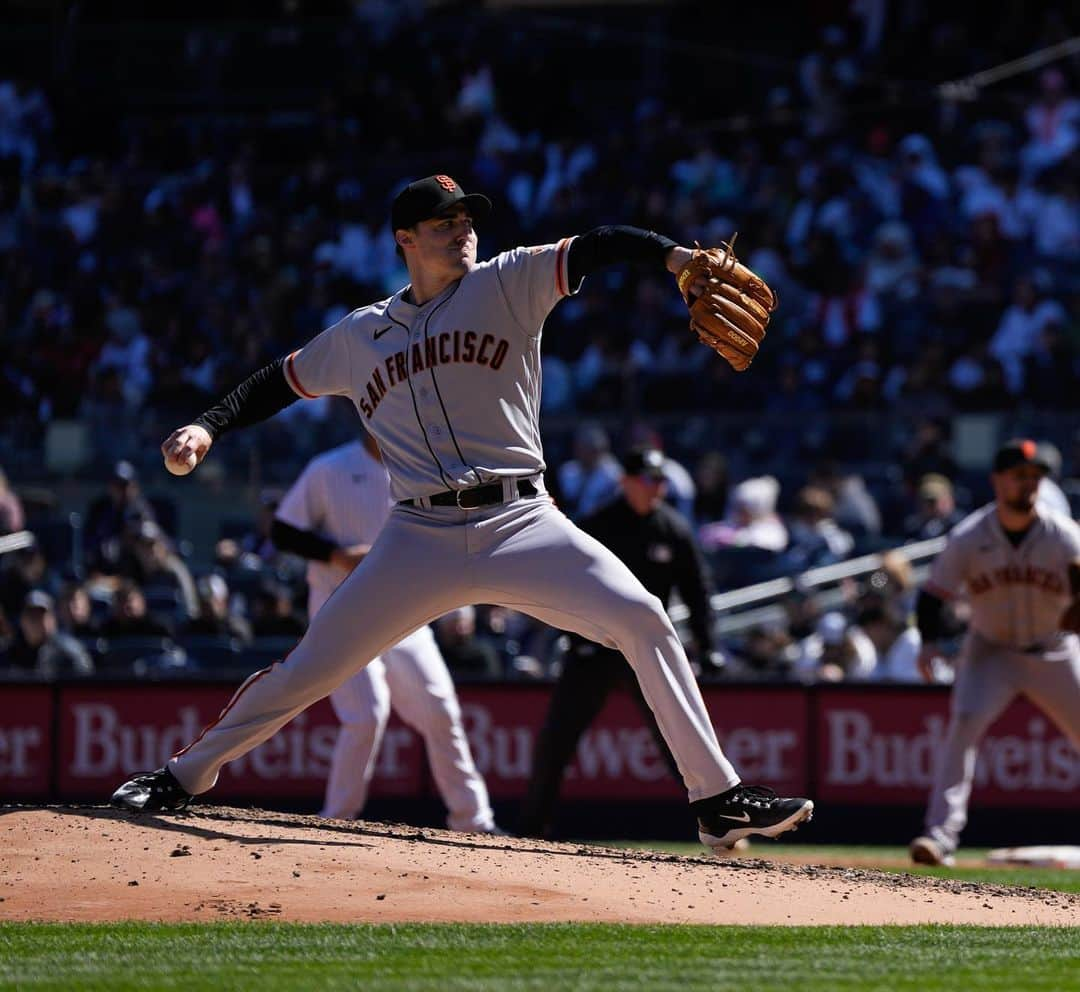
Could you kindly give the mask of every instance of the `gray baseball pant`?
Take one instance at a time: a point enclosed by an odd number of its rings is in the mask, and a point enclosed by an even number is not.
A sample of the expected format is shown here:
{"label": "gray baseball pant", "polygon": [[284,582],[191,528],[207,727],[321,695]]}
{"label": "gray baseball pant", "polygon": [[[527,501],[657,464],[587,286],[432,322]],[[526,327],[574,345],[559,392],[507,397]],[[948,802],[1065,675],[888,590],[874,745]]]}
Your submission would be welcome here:
{"label": "gray baseball pant", "polygon": [[172,772],[186,790],[194,795],[212,788],[223,765],[255,747],[411,631],[460,606],[478,603],[494,604],[521,611],[555,627],[573,631],[621,652],[628,659],[677,763],[691,801],[719,794],[739,783],[739,777],[722,752],[689,663],[663,606],[614,554],[570,522],[545,496],[479,509],[395,507],[367,557],[336,590],[310,624],[306,635],[286,659],[248,678],[216,720],[168,763]]}
{"label": "gray baseball pant", "polygon": [[955,850],[968,817],[968,808],[980,741],[990,727],[1017,695],[1024,694],[1047,714],[1080,749],[1080,641],[1074,636],[1064,638],[1058,650],[1034,654],[995,644],[970,631],[957,658],[957,672],[951,700],[951,715],[943,750],[940,754],[927,811],[925,832],[950,852]]}

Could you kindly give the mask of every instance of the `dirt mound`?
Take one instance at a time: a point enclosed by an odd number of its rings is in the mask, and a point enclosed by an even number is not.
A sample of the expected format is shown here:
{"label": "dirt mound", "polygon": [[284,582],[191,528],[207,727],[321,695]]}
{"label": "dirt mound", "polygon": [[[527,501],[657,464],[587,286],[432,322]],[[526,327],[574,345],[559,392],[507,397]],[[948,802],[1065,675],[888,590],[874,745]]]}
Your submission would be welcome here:
{"label": "dirt mound", "polygon": [[561,921],[738,924],[879,924],[924,922],[1009,925],[1080,923],[1080,897],[1046,891],[977,884],[852,868],[773,863],[756,857],[731,859],[685,857],[361,822],[350,823],[272,812],[203,806],[182,814],[132,816],[104,807],[7,807],[0,807],[0,920],[102,921],[121,920],[201,921],[226,918],[353,922],[455,921],[484,922]]}

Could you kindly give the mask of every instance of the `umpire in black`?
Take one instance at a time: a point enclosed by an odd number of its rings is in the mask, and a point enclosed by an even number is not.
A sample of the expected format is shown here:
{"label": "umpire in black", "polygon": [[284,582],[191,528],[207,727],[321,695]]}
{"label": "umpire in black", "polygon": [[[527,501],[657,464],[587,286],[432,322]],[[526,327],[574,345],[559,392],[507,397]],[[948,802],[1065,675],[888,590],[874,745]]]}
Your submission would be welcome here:
{"label": "umpire in black", "polygon": [[[695,541],[689,521],[665,501],[664,455],[656,448],[632,448],[622,459],[621,495],[577,524],[616,554],[655,596],[667,605],[675,588],[690,612],[689,624],[695,642],[689,656],[702,664],[713,657],[709,605],[710,584],[705,562]],[[579,739],[603,707],[610,692],[620,686],[634,697],[667,765],[676,780],[681,781],[676,765],[626,659],[619,653],[573,634],[533,755],[532,777],[519,815],[518,832],[521,836],[549,837],[564,772],[575,753]]]}

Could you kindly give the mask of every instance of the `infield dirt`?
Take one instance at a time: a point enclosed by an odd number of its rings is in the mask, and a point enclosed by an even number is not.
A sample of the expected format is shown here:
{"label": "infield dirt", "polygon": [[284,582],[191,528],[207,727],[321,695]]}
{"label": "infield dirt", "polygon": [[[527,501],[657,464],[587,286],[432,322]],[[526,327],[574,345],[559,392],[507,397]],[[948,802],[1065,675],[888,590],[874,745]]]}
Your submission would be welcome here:
{"label": "infield dirt", "polygon": [[950,923],[984,925],[1080,925],[1080,895],[834,866],[775,863],[756,856],[733,858],[691,857],[415,828],[401,825],[321,820],[312,816],[208,806],[177,814],[132,816],[106,807],[0,807],[0,921],[206,921],[220,919],[277,919],[295,922],[590,922],[808,925]]}

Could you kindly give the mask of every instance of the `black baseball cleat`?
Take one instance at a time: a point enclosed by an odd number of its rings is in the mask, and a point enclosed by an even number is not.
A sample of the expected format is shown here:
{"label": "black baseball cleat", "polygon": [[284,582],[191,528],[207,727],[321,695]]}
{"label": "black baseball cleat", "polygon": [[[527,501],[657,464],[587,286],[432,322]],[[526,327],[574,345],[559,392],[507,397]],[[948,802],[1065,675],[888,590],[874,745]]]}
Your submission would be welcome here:
{"label": "black baseball cleat", "polygon": [[112,795],[110,802],[112,806],[129,811],[142,812],[175,811],[183,809],[192,801],[193,797],[185,791],[166,766],[155,771],[136,775],[117,789]]}
{"label": "black baseball cleat", "polygon": [[812,819],[814,804],[810,799],[780,797],[768,787],[740,785],[722,795],[693,803],[692,808],[698,817],[699,837],[702,844],[715,850],[731,849],[740,839],[753,835],[776,837],[788,831],[794,831],[801,824]]}

